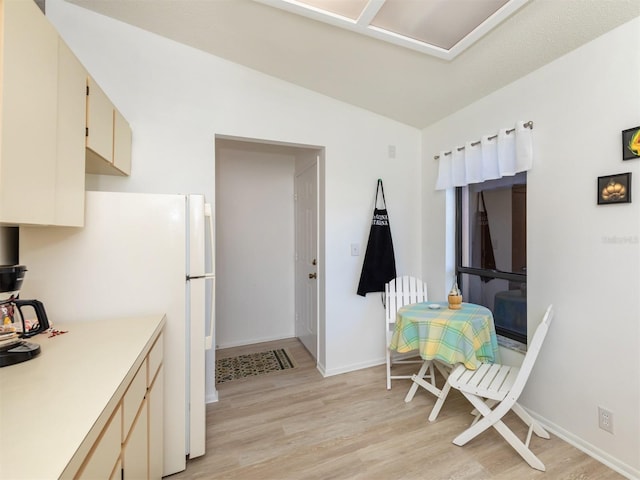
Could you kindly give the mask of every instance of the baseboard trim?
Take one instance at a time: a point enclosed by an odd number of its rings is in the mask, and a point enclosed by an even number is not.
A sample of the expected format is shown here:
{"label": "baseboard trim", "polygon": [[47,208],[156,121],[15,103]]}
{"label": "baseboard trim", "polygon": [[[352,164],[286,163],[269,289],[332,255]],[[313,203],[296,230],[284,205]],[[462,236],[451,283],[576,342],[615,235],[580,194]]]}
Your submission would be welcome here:
{"label": "baseboard trim", "polygon": [[296,338],[289,334],[284,334],[282,335],[278,335],[259,338],[248,339],[244,339],[241,341],[236,342],[220,343],[216,345],[216,349],[223,349],[251,345],[268,342]]}
{"label": "baseboard trim", "polygon": [[205,403],[213,403],[218,402],[218,393],[216,389],[215,393],[206,395],[205,399]]}
{"label": "baseboard trim", "polygon": [[631,480],[640,480],[640,470],[634,468],[628,465],[597,447],[534,412],[527,409],[531,416],[538,421],[550,432],[576,448],[607,466],[618,473]]}
{"label": "baseboard trim", "polygon": [[[340,374],[347,373],[363,369],[380,365],[386,363],[386,358],[381,358],[383,359],[378,359],[349,365],[337,368],[327,370],[325,369],[321,370],[321,373],[326,377],[332,376]],[[382,379],[384,382],[385,378],[383,375]]]}

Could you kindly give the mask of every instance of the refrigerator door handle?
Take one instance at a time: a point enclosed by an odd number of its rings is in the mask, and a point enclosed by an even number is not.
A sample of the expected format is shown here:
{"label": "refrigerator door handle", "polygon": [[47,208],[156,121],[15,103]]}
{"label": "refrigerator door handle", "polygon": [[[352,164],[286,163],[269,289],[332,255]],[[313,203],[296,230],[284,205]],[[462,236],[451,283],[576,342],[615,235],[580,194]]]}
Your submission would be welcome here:
{"label": "refrigerator door handle", "polygon": [[210,259],[211,263],[209,272],[205,273],[205,278],[210,278],[214,281],[210,298],[209,313],[209,324],[210,326],[208,334],[205,338],[205,350],[210,350],[213,348],[215,313],[215,273],[214,271],[215,267],[214,258],[215,254],[214,241],[214,225],[212,208],[210,203],[205,203],[204,207],[205,221],[208,220],[209,231],[211,246]]}
{"label": "refrigerator door handle", "polygon": [[202,275],[195,275],[193,276],[187,275],[186,278],[187,281],[192,280],[202,279],[206,279],[215,278],[215,276],[211,274],[206,274]]}

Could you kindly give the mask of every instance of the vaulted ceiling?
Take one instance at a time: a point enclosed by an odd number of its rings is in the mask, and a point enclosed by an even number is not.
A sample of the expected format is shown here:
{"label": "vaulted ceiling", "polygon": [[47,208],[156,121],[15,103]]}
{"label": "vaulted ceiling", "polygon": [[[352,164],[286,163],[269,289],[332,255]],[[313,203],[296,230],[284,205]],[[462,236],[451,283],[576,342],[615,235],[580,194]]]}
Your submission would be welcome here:
{"label": "vaulted ceiling", "polygon": [[[518,5],[493,25],[454,55],[435,56],[429,52],[406,47],[334,22],[322,21],[289,8],[278,0],[67,0],[75,4],[267,74],[416,127],[422,128],[536,69],[612,29],[640,15],[640,0],[518,0]],[[452,4],[462,17],[465,12],[465,3],[486,0],[438,0]],[[438,2],[431,0],[385,0],[390,3],[413,2],[414,7]],[[371,0],[367,3],[385,4],[384,0]],[[338,0],[343,4],[362,0]],[[406,22],[413,16],[409,15],[400,20]]]}

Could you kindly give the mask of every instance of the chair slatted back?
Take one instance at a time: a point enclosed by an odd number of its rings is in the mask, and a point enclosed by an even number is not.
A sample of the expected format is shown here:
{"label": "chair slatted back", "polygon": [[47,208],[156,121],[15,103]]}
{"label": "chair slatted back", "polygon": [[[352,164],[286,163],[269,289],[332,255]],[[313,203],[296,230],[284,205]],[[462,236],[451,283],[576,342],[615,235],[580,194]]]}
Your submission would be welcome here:
{"label": "chair slatted back", "polygon": [[385,305],[387,326],[395,324],[397,311],[402,307],[406,305],[423,302],[427,301],[427,284],[421,280],[411,276],[402,276],[391,280],[385,286]]}
{"label": "chair slatted back", "polygon": [[536,329],[534,336],[528,347],[525,357],[520,367],[518,375],[514,381],[508,397],[518,399],[524,388],[535,363],[547,333],[554,314],[553,309],[553,305],[549,305],[541,322]]}

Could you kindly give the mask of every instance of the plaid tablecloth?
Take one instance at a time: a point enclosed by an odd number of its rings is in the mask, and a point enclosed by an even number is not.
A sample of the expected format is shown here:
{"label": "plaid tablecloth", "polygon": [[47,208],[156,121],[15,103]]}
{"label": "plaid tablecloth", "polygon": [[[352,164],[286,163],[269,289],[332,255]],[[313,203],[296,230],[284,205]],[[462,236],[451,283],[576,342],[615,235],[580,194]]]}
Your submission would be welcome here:
{"label": "plaid tablecloth", "polygon": [[[398,310],[396,327],[389,348],[400,353],[418,350],[423,359],[428,360],[436,359],[449,364],[463,363],[468,369],[475,369],[482,363],[491,363],[499,361],[499,353],[492,313],[487,307],[463,302],[461,310],[449,310],[447,302],[425,302],[406,306]],[[431,309],[427,306],[436,303],[440,305],[440,309]]]}

